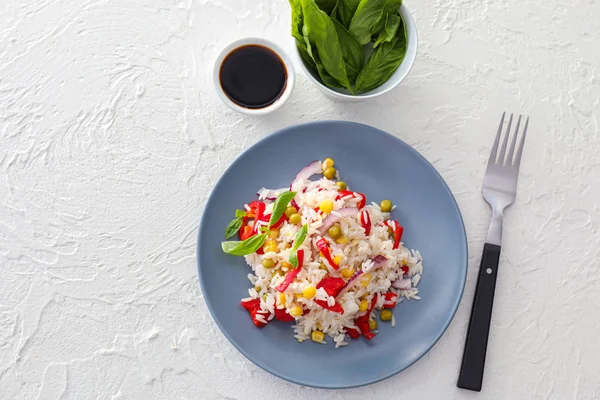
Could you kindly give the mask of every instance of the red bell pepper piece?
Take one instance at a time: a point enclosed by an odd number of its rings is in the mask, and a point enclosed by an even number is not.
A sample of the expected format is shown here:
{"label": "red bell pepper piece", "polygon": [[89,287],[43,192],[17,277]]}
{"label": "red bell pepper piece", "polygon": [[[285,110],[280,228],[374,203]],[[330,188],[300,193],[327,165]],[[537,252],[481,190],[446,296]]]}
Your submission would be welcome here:
{"label": "red bell pepper piece", "polygon": [[409,271],[409,267],[407,266],[402,266],[401,269],[403,272],[403,274],[407,274]]}
{"label": "red bell pepper piece", "polygon": [[362,321],[358,323],[356,323],[364,337],[368,340],[370,340],[377,335],[375,335],[375,334],[370,331],[370,327],[369,326],[368,321]]}
{"label": "red bell pepper piece", "polygon": [[251,317],[253,322],[257,327],[261,328],[267,324],[257,319],[257,316],[260,315],[264,317],[265,321],[267,320],[268,314],[262,311],[260,307],[260,299],[253,299],[249,301],[242,301],[241,306],[246,309],[249,313]]}
{"label": "red bell pepper piece", "polygon": [[[282,225],[288,218],[284,215],[286,214],[282,214],[282,215],[278,221],[276,221],[272,226],[271,224],[271,229],[275,229]],[[270,220],[272,214],[265,214],[267,215],[263,215],[260,219],[261,222],[265,222],[267,225]]]}
{"label": "red bell pepper piece", "polygon": [[294,317],[293,317],[283,308],[276,308],[275,306],[275,317],[278,321],[285,322],[289,322],[294,321]]}
{"label": "red bell pepper piece", "polygon": [[396,306],[397,302],[398,295],[390,291],[385,294],[385,299],[384,304],[383,304],[385,308],[393,308]]}
{"label": "red bell pepper piece", "polygon": [[339,269],[339,265],[335,263],[331,255],[330,249],[328,241],[324,238],[321,238],[315,243],[317,247],[328,262],[335,270]]}
{"label": "red bell pepper piece", "polygon": [[372,298],[370,306],[365,315],[358,317],[355,321],[355,325],[360,329],[362,334],[367,340],[371,340],[375,335],[370,330],[368,323],[371,314],[377,302],[378,296],[376,293]]}
{"label": "red bell pepper piece", "polygon": [[[322,279],[316,287],[318,289],[322,287],[329,296],[336,297],[344,286],[346,282],[341,278],[327,277]],[[344,309],[340,304],[336,302],[333,306],[329,306],[328,302],[324,300],[315,300],[315,303],[328,310],[342,314],[344,313]]]}
{"label": "red bell pepper piece", "polygon": [[317,284],[316,289],[323,288],[329,296],[336,297],[344,286],[346,282],[342,278],[330,277],[325,277]]}
{"label": "red bell pepper piece", "polygon": [[360,331],[357,330],[353,328],[346,327],[345,329],[347,334],[353,339],[357,339],[360,338],[361,334]]}
{"label": "red bell pepper piece", "polygon": [[[263,218],[264,211],[266,207],[265,203],[261,201],[252,201],[248,206],[249,209],[246,214],[242,220],[242,224],[238,233],[241,240],[245,240],[257,234],[258,223],[255,223]],[[247,225],[247,221],[251,218],[255,219],[252,226]]]}
{"label": "red bell pepper piece", "polygon": [[362,226],[365,231],[365,235],[369,236],[371,229],[371,220],[368,211],[364,210],[363,210],[360,215],[360,221]]}
{"label": "red bell pepper piece", "polygon": [[359,323],[367,322],[368,324],[368,321],[373,310],[374,309],[378,299],[378,295],[376,293],[372,298],[370,306],[365,315],[359,317],[355,320],[355,324],[360,327]]}
{"label": "red bell pepper piece", "polygon": [[284,292],[294,280],[302,268],[304,256],[304,250],[302,249],[297,250],[298,266],[287,273],[283,282],[276,287],[276,290],[280,292]]}
{"label": "red bell pepper piece", "polygon": [[354,197],[352,198],[357,198],[357,195],[361,197],[360,202],[356,205],[359,210],[363,208],[366,204],[366,196],[362,193],[345,190],[340,190],[339,192],[338,190],[338,195],[336,196],[336,200],[338,200],[344,197],[349,196]]}
{"label": "red bell pepper piece", "polygon": [[245,240],[254,235],[252,227],[248,225],[242,225],[242,227],[240,229],[239,234],[240,240]]}
{"label": "red bell pepper piece", "polygon": [[397,249],[399,247],[400,243],[403,233],[404,228],[396,221],[390,220],[384,222],[384,224],[393,230],[394,236],[394,240],[393,249]]}
{"label": "red bell pepper piece", "polygon": [[343,308],[340,304],[336,302],[333,306],[328,306],[330,305],[326,302],[328,301],[320,300],[315,300],[315,303],[328,310],[342,314],[344,314],[344,310]]}

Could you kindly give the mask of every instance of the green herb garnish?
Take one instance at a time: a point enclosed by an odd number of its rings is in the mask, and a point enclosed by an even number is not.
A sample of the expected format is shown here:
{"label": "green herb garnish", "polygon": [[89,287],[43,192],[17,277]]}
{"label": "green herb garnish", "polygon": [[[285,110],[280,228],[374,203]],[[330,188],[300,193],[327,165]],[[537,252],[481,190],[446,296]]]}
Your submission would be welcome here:
{"label": "green herb garnish", "polygon": [[287,191],[280,194],[275,201],[273,206],[273,210],[270,218],[268,226],[270,227],[278,221],[282,216],[289,203],[295,196],[296,192]]}
{"label": "green herb garnish", "polygon": [[255,235],[243,241],[228,241],[222,242],[222,250],[226,253],[231,255],[240,256],[244,256],[252,253],[258,250],[264,243],[267,237],[267,234],[261,234],[259,235]]}
{"label": "green herb garnish", "polygon": [[239,230],[243,222],[243,218],[247,215],[244,211],[238,209],[235,213],[236,217],[230,221],[225,230],[225,239],[227,239],[235,235]]}
{"label": "green herb garnish", "polygon": [[[405,57],[407,44],[407,39],[403,20],[399,11],[403,0],[289,0],[292,11],[292,35],[296,40],[296,44],[301,57],[308,69],[328,87],[337,88],[345,88],[354,94],[371,90],[386,82]],[[371,55],[365,61],[365,54]]]}
{"label": "green herb garnish", "polygon": [[292,247],[291,252],[289,259],[290,265],[291,263],[294,267],[298,267],[297,249],[302,245],[306,238],[308,231],[308,227],[305,223],[297,233]]}

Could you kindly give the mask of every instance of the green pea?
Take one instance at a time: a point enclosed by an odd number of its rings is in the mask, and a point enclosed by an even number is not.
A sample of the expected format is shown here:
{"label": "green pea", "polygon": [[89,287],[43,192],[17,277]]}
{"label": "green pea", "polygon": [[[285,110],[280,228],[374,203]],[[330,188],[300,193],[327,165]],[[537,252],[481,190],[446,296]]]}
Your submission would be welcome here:
{"label": "green pea", "polygon": [[289,216],[289,221],[290,223],[295,225],[300,223],[301,221],[301,216],[298,214],[296,213]]}
{"label": "green pea", "polygon": [[333,179],[336,175],[336,169],[333,167],[328,167],[330,168],[326,168],[323,172],[324,177],[328,179]]}
{"label": "green pea", "polygon": [[342,181],[338,181],[337,183],[336,181],[336,186],[337,185],[339,190],[345,190],[347,189],[347,185],[346,183]]}
{"label": "green pea", "polygon": [[392,318],[392,314],[391,310],[387,309],[385,309],[381,311],[380,315],[380,319],[383,321],[390,321]]}
{"label": "green pea", "polygon": [[285,209],[285,214],[288,218],[292,215],[297,213],[297,209],[295,207],[291,206],[290,206]]}
{"label": "green pea", "polygon": [[342,232],[339,226],[340,225],[334,224],[328,230],[328,234],[334,239],[338,239],[342,234]]}
{"label": "green pea", "polygon": [[371,319],[368,321],[369,327],[369,329],[372,331],[377,329],[377,321],[375,319]]}
{"label": "green pea", "polygon": [[271,259],[264,259],[262,262],[263,267],[269,269],[271,269],[275,267],[275,262]]}
{"label": "green pea", "polygon": [[386,199],[387,200],[382,200],[380,204],[380,208],[382,212],[388,212],[392,211],[392,208],[393,206],[391,201]]}

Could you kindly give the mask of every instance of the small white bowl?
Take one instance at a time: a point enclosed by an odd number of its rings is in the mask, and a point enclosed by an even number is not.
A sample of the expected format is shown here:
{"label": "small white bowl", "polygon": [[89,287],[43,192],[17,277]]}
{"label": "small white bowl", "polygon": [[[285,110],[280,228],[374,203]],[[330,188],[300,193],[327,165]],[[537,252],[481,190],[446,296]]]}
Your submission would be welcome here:
{"label": "small white bowl", "polygon": [[[254,115],[264,115],[272,112],[280,108],[289,98],[294,88],[295,82],[295,71],[293,63],[291,59],[283,50],[280,46],[264,38],[251,37],[236,40],[225,47],[218,56],[215,62],[213,70],[213,81],[217,92],[221,100],[228,106],[234,110],[245,114]],[[283,62],[286,69],[287,75],[286,87],[283,92],[276,101],[266,107],[253,109],[240,106],[231,100],[224,91],[220,82],[220,69],[224,59],[234,50],[245,45],[256,45],[265,47],[276,53]]]}
{"label": "small white bowl", "polygon": [[356,102],[361,100],[374,98],[388,92],[396,87],[408,74],[414,63],[416,57],[418,44],[416,25],[405,4],[403,3],[400,8],[400,12],[407,32],[407,50],[404,58],[400,65],[396,70],[384,84],[370,91],[354,95],[345,89],[336,89],[327,87],[307,68],[298,51],[296,46],[294,46],[295,57],[301,68],[308,77],[327,97],[343,102]]}

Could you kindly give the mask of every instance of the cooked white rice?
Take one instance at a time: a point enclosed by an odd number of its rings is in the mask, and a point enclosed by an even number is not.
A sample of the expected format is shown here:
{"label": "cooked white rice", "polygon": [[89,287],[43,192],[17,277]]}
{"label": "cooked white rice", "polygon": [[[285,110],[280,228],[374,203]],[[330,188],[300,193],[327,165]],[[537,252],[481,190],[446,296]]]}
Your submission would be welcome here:
{"label": "cooked white rice", "polygon": [[[421,278],[423,268],[421,255],[416,251],[411,251],[401,245],[393,250],[394,241],[383,222],[390,219],[390,213],[383,212],[375,202],[364,207],[370,214],[372,228],[368,238],[360,222],[360,215],[345,217],[337,221],[344,236],[350,239],[347,244],[338,244],[326,235],[331,247],[331,255],[341,257],[340,270],[334,270],[313,244],[322,236],[318,231],[327,215],[314,211],[325,199],[334,202],[333,214],[340,208],[356,206],[357,200],[350,196],[337,200],[338,190],[334,181],[323,178],[316,181],[306,180],[299,185],[306,191],[298,190],[295,198],[303,224],[308,224],[308,236],[300,248],[304,250],[304,262],[301,270],[295,279],[284,292],[282,296],[275,288],[284,281],[287,270],[282,264],[288,261],[292,244],[301,224],[295,225],[286,222],[280,227],[277,239],[277,251],[260,255],[255,252],[244,257],[254,273],[247,275],[252,286],[248,291],[249,297],[243,300],[260,299],[261,310],[268,314],[268,319],[260,315],[256,318],[265,324],[274,318],[274,308],[284,307],[288,314],[295,305],[309,311],[304,315],[295,317],[295,322],[292,326],[295,338],[300,342],[311,339],[312,332],[318,330],[331,337],[336,347],[349,344],[346,328],[356,328],[354,320],[367,312],[358,311],[361,300],[366,299],[370,304],[374,294],[378,294],[376,309],[383,309],[384,294],[391,291],[398,295],[397,302],[419,299],[417,285]],[[302,296],[303,290],[310,285],[316,287],[325,276],[342,277],[341,270],[347,268],[369,268],[373,263],[372,258],[380,254],[388,260],[387,265],[370,272],[371,280],[366,286],[360,283],[355,285],[338,299],[329,296],[323,288],[318,289],[315,296],[309,299]],[[314,300],[325,300],[331,307],[336,301],[345,309],[343,314],[330,311],[316,304]],[[411,280],[411,289],[398,290],[391,287],[392,282],[403,277]],[[269,269],[263,267],[262,261],[268,258],[275,262],[275,268]],[[263,198],[266,205],[265,214],[272,212],[273,202]],[[404,275],[401,266],[408,266],[408,273]],[[397,324],[394,316],[392,325]]]}

